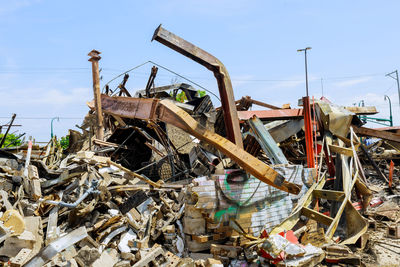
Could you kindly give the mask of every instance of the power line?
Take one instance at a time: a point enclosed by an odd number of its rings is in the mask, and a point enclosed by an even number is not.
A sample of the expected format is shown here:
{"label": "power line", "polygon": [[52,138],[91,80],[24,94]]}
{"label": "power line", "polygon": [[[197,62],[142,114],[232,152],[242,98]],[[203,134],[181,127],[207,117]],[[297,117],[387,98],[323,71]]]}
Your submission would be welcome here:
{"label": "power line", "polygon": [[[55,72],[82,71],[83,74],[91,70],[91,68],[85,67],[41,67],[11,68],[1,67],[0,65],[0,73],[26,73],[51,72]],[[199,77],[188,75],[181,75],[171,70],[152,61],[147,61],[133,68],[126,71],[116,68],[102,68],[102,71],[113,72],[123,72],[107,83],[108,84],[119,77],[140,67],[146,64],[151,63],[159,66],[170,72],[183,78],[197,79],[208,80],[214,80],[213,78],[205,77]],[[237,79],[233,78],[232,81],[260,82],[299,82],[304,80],[302,79],[274,79],[270,78],[252,79]],[[346,76],[324,77],[324,80],[334,80],[349,79],[366,77],[383,76],[386,74],[384,73],[373,73],[371,74],[366,74]],[[320,80],[320,78],[310,78],[311,81]],[[147,73],[136,72],[136,74],[141,74],[146,75]]]}
{"label": "power line", "polygon": [[[55,118],[53,117],[17,117],[16,120],[43,120],[41,119],[45,120]],[[81,117],[59,117],[60,120],[64,119],[64,120],[81,119],[83,118]],[[8,119],[11,117],[7,116],[9,117],[0,117],[0,119]]]}
{"label": "power line", "polygon": [[396,85],[394,84],[383,93],[384,95]]}
{"label": "power line", "polygon": [[195,82],[181,75],[174,71],[163,66],[159,64],[149,60],[130,69],[118,75],[112,79],[103,86],[103,91],[105,87],[106,86],[118,78],[132,71],[149,63],[151,63],[165,70],[170,72],[179,77],[193,84],[206,91],[214,96],[220,101],[220,98],[215,94],[211,91]]}

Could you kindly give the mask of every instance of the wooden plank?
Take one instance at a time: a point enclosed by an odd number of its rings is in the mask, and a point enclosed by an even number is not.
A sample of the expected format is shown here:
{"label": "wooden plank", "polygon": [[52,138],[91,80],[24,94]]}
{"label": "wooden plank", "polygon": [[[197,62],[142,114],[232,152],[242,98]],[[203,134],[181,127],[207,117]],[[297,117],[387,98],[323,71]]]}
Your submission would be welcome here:
{"label": "wooden plank", "polygon": [[118,147],[126,149],[128,149],[128,147],[123,145],[118,144],[110,142],[104,141],[94,138],[93,141],[96,144],[102,146],[113,147],[117,148]]}
{"label": "wooden plank", "polygon": [[339,201],[343,201],[345,196],[344,192],[340,191],[329,190],[319,189],[315,189],[313,192],[314,197],[319,198],[330,200]]}
{"label": "wooden plank", "polygon": [[303,215],[309,218],[317,221],[328,226],[330,226],[333,220],[334,219],[330,217],[316,211],[308,208],[307,207],[303,207],[301,213]]}
{"label": "wooden plank", "polygon": [[345,107],[345,109],[358,115],[373,115],[378,113],[375,106],[367,106],[363,107],[353,106],[348,106],[350,107]]}
{"label": "wooden plank", "polygon": [[244,111],[238,111],[238,114],[239,120],[247,120],[256,115],[259,119],[264,120],[276,120],[289,119],[302,118],[303,116],[303,109],[280,109],[278,110],[266,110]]}
{"label": "wooden plank", "polygon": [[338,146],[336,145],[329,145],[329,148],[331,152],[342,154],[349,157],[353,157],[353,153],[352,149]]}
{"label": "wooden plank", "polygon": [[364,136],[376,137],[379,138],[392,141],[399,142],[400,142],[400,134],[397,134],[385,131],[378,130],[364,127],[359,127],[353,126],[354,132],[359,135]]}

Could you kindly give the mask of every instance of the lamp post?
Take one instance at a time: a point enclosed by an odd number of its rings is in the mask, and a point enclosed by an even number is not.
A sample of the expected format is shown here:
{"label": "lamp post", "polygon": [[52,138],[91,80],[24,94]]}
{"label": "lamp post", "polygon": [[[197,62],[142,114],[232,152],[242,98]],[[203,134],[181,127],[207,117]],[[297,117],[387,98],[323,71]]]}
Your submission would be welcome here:
{"label": "lamp post", "polygon": [[[398,70],[396,70],[392,72],[385,75],[386,76],[390,77],[391,78],[396,80],[398,89],[399,103],[400,106],[400,84],[399,79]],[[395,76],[391,76],[393,75],[395,74]]]}
{"label": "lamp post", "polygon": [[56,118],[58,122],[59,121],[59,117],[55,117],[51,119],[51,138],[53,138],[53,122]]}
{"label": "lamp post", "polygon": [[303,106],[304,119],[305,137],[306,148],[307,164],[308,168],[314,168],[315,166],[314,150],[313,137],[313,129],[311,117],[311,111],[309,95],[308,88],[308,82],[307,59],[307,50],[311,50],[311,47],[307,47],[303,49],[299,49],[296,51],[300,52],[304,51],[305,57],[305,65],[306,87],[306,96],[302,98]]}
{"label": "lamp post", "polygon": [[297,52],[303,52],[304,50],[305,60],[305,69],[306,85],[306,94],[307,98],[309,96],[308,89],[308,78],[307,61],[307,50],[310,50],[311,48],[312,47],[307,47],[303,49],[298,49]]}
{"label": "lamp post", "polygon": [[389,97],[390,96],[385,95],[384,98],[384,100],[388,100],[389,101],[390,115],[390,125],[392,128],[393,124],[392,113],[392,108],[391,101]]}

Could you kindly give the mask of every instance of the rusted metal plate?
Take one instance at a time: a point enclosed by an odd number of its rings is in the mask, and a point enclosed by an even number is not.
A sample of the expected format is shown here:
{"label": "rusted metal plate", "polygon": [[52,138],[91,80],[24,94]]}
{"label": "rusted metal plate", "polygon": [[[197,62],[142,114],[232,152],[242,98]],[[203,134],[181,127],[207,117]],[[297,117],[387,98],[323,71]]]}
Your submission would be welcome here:
{"label": "rusted metal plate", "polygon": [[[142,119],[144,120],[153,119],[155,110],[159,100],[155,99],[138,98],[120,97],[110,97],[106,95],[102,94],[101,97],[101,103],[103,111],[109,114],[121,117]],[[87,104],[92,110],[94,107],[93,102]]]}
{"label": "rusted metal plate", "polygon": [[266,110],[244,111],[240,111],[236,112],[238,113],[239,120],[247,120],[254,116],[254,115],[258,117],[259,119],[264,120],[274,120],[291,119],[302,118],[303,116],[303,109],[279,109],[275,110]]}

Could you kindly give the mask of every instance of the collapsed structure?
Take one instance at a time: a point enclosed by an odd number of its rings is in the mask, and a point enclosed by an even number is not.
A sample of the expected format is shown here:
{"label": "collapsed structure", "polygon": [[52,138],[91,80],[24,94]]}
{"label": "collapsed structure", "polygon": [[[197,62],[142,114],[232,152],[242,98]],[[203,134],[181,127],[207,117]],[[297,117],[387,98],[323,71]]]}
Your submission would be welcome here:
{"label": "collapsed structure", "polygon": [[[284,266],[311,266],[319,264],[345,263],[354,265],[384,263],[386,259],[379,255],[377,246],[383,243],[396,251],[400,248],[395,239],[400,238],[399,213],[397,201],[398,169],[393,166],[398,163],[400,136],[394,128],[380,130],[365,128],[358,116],[378,113],[374,107],[340,107],[324,99],[311,102],[308,96],[302,99],[298,110],[286,105],[278,107],[246,97],[236,101],[227,69],[217,58],[159,26],[155,31],[153,39],[190,58],[213,72],[218,84],[221,107],[214,107],[209,95],[200,96],[197,89],[185,83],[154,87],[157,69],[153,67],[146,88],[132,95],[125,86],[130,76],[126,73],[116,89],[106,85],[101,95],[99,72],[100,53],[94,50],[89,54],[93,69],[94,100],[88,103],[90,110],[78,131],[70,130],[68,148],[64,151],[54,137],[46,147],[39,147],[30,141],[24,145],[0,150],[1,201],[2,205],[0,259],[11,266],[241,266],[265,264]],[[361,137],[377,137],[379,141],[367,146]],[[254,104],[268,109],[256,111],[248,110]],[[374,232],[367,245],[369,231],[372,227]]]}

